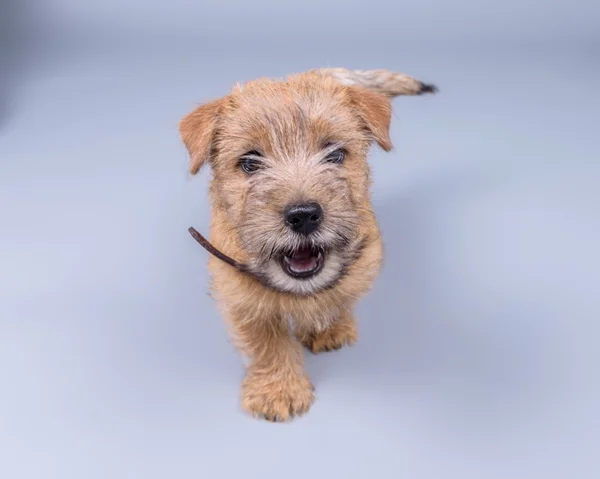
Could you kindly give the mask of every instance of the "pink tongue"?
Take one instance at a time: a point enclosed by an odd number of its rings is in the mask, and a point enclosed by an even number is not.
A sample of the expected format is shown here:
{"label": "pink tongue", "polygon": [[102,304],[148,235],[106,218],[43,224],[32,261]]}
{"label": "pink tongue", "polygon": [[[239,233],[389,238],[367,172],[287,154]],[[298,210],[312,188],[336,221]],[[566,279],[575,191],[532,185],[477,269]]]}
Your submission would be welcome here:
{"label": "pink tongue", "polygon": [[313,255],[309,248],[304,248],[297,251],[291,259],[290,265],[294,270],[301,271],[307,271],[311,270],[315,268],[317,263],[317,257]]}
{"label": "pink tongue", "polygon": [[313,257],[305,260],[292,259],[290,264],[293,269],[297,271],[306,271],[314,269],[316,266],[316,258]]}

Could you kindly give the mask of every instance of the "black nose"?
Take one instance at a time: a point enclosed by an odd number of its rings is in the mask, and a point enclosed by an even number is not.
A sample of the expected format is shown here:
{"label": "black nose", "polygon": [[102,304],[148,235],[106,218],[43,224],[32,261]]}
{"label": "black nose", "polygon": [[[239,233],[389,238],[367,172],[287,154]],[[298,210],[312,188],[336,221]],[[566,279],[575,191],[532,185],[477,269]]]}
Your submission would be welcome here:
{"label": "black nose", "polygon": [[295,231],[302,234],[307,235],[315,231],[320,224],[323,214],[321,207],[315,203],[309,203],[311,204],[292,205],[285,210],[284,215],[287,224]]}

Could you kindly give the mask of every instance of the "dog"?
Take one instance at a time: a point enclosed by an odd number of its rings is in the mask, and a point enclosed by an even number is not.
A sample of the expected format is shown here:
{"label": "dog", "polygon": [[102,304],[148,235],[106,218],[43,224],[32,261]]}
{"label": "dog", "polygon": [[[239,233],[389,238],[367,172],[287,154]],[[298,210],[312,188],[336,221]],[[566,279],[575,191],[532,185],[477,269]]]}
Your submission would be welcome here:
{"label": "dog", "polygon": [[207,162],[211,167],[210,195],[212,206],[209,270],[211,277],[211,292],[230,330],[232,340],[247,361],[241,394],[242,408],[253,416],[281,423],[308,412],[315,399],[313,386],[303,367],[303,346],[315,354],[355,344],[358,334],[354,306],[369,290],[381,270],[383,254],[382,239],[370,196],[371,179],[367,156],[374,142],[387,152],[393,148],[389,132],[392,112],[391,99],[397,96],[435,93],[437,88],[406,75],[383,70],[351,70],[340,68],[323,68],[276,79],[264,78],[235,85],[229,94],[199,106],[180,120],[179,133],[189,155],[189,171],[194,176]]}

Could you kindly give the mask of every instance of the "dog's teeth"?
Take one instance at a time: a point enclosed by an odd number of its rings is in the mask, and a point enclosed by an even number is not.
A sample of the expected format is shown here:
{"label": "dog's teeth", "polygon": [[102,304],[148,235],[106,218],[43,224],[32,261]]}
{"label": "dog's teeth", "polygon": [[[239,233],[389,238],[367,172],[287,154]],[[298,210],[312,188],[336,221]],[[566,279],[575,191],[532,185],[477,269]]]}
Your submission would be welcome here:
{"label": "dog's teeth", "polygon": [[308,255],[307,252],[300,252],[299,254],[287,255],[283,256],[283,260],[290,272],[298,274],[307,273],[316,269],[322,259],[322,254],[320,251],[315,255]]}

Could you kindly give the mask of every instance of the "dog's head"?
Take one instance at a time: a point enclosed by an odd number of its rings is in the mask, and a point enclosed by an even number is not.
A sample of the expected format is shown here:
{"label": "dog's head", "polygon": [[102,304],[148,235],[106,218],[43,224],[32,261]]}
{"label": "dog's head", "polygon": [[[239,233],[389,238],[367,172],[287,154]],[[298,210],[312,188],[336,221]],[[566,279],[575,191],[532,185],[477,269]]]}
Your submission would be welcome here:
{"label": "dog's head", "polygon": [[310,72],[290,77],[283,81],[259,80],[236,86],[230,94],[199,107],[180,122],[180,133],[190,155],[190,170],[193,175],[208,161],[213,173],[211,192],[216,210],[223,215],[250,262],[250,268],[274,289],[297,294],[309,294],[333,286],[360,254],[373,223],[369,186],[369,168],[366,160],[369,147],[374,141],[387,152],[392,146],[389,135],[391,106],[389,97],[360,85],[348,85],[331,75]]}

